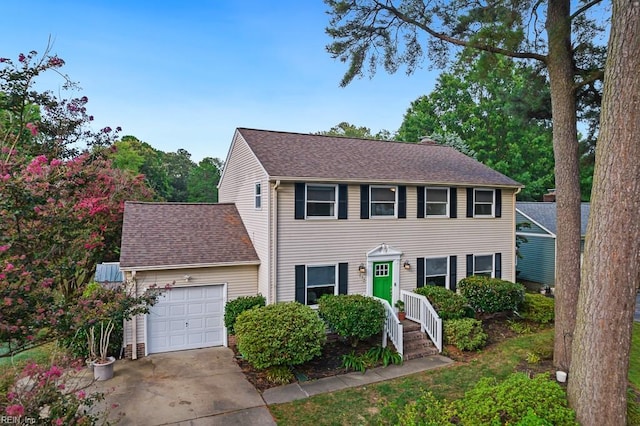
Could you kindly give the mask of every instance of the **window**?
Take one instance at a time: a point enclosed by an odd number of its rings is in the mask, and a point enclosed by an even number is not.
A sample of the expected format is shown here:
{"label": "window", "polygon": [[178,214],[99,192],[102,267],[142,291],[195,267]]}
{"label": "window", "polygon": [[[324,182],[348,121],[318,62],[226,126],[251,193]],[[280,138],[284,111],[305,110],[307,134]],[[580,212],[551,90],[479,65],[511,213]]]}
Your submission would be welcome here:
{"label": "window", "polygon": [[371,217],[396,217],[396,187],[382,186],[372,186],[370,190],[370,205]]}
{"label": "window", "polygon": [[254,193],[255,197],[255,209],[261,209],[261,182],[256,182],[255,185]]}
{"label": "window", "polygon": [[488,277],[493,277],[493,266],[494,264],[493,259],[493,255],[474,255],[473,275],[485,276]]}
{"label": "window", "polygon": [[389,275],[389,264],[387,263],[383,263],[381,264],[377,264],[375,265],[375,269],[374,276],[377,277],[388,277]]}
{"label": "window", "polygon": [[306,185],[306,217],[321,217],[336,218],[336,213],[337,185]]}
{"label": "window", "polygon": [[448,270],[449,262],[448,257],[442,257],[438,258],[425,258],[425,285],[433,285],[448,288],[448,280],[449,274]]}
{"label": "window", "polygon": [[426,188],[425,199],[426,204],[425,211],[427,217],[448,217],[449,213],[449,188]]}
{"label": "window", "polygon": [[306,266],[306,305],[316,305],[320,297],[326,294],[337,294],[337,290],[336,265],[325,265],[321,266]]}
{"label": "window", "polygon": [[479,217],[477,216],[493,217],[494,213],[494,190],[476,189],[474,191],[474,216]]}

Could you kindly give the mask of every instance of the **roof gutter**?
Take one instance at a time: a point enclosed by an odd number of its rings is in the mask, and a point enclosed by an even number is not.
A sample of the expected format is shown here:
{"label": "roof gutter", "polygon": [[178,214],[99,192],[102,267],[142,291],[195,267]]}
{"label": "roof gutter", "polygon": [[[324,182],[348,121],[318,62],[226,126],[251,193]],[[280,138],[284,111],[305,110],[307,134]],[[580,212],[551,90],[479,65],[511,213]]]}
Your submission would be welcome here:
{"label": "roof gutter", "polygon": [[261,263],[260,260],[251,260],[253,261],[230,262],[223,262],[207,264],[190,264],[168,265],[161,265],[139,266],[128,266],[122,267],[121,265],[121,270],[126,271],[152,271],[156,270],[177,269],[190,269],[199,268],[218,267],[235,266],[254,265],[258,265]]}
{"label": "roof gutter", "polygon": [[484,182],[462,182],[430,181],[418,180],[405,181],[394,179],[379,179],[359,178],[343,179],[316,177],[285,177],[271,176],[269,179],[270,182],[282,182],[287,183],[304,181],[305,182],[330,183],[328,182],[360,184],[364,183],[371,184],[389,184],[396,185],[401,184],[421,186],[424,185],[445,186],[466,187],[485,187],[511,189],[517,189],[516,195],[525,187],[521,184],[499,184]]}

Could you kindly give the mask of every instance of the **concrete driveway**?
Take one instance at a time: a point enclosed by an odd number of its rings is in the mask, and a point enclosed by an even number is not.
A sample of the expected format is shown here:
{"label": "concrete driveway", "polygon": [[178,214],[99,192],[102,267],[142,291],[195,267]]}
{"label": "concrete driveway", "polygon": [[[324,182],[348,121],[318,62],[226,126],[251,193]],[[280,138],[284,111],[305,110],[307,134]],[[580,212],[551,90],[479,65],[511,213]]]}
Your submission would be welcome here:
{"label": "concrete driveway", "polygon": [[118,360],[115,365],[115,374],[113,379],[92,384],[90,390],[106,391],[105,406],[118,405],[111,409],[110,419],[115,420],[120,416],[119,425],[182,425],[276,425],[261,396],[245,378],[241,370],[234,360],[234,353],[228,348],[219,347],[152,355],[135,360]]}

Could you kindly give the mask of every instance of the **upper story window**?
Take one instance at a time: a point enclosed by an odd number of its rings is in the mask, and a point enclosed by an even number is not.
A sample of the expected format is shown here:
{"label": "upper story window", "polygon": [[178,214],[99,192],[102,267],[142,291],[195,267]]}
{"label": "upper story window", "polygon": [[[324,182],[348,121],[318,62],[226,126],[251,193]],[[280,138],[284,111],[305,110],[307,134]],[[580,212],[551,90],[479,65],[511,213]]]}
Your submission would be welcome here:
{"label": "upper story window", "polygon": [[306,280],[305,284],[306,290],[306,305],[317,305],[319,298],[324,295],[327,294],[333,295],[338,294],[337,277],[337,270],[336,265],[323,265],[319,266],[306,266]]}
{"label": "upper story window", "polygon": [[448,269],[449,265],[449,261],[448,257],[440,257],[436,258],[425,258],[425,285],[433,285],[447,288],[449,287],[448,283],[449,273]]}
{"label": "upper story window", "polygon": [[473,275],[476,275],[489,277],[493,277],[494,273],[494,258],[491,254],[489,255],[477,255],[473,256]]}
{"label": "upper story window", "polygon": [[315,217],[336,218],[337,185],[316,185],[306,184],[306,217]]}
{"label": "upper story window", "polygon": [[397,187],[393,186],[371,186],[370,191],[370,207],[371,217],[397,217]]}
{"label": "upper story window", "polygon": [[255,209],[261,209],[261,183],[256,181],[254,190],[255,204]]}
{"label": "upper story window", "polygon": [[425,188],[425,212],[427,217],[449,217],[449,188]]}
{"label": "upper story window", "polygon": [[490,189],[474,189],[474,217],[494,217],[494,204],[495,206],[494,190]]}

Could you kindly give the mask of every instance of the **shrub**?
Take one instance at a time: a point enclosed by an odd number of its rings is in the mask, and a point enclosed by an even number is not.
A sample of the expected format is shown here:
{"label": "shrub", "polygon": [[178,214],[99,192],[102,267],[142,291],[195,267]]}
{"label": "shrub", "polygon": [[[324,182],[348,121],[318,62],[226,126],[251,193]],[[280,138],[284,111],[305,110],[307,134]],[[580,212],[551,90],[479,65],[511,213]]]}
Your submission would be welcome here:
{"label": "shrub", "polygon": [[499,383],[493,378],[482,378],[473,389],[467,392],[463,398],[452,403],[461,424],[515,424],[521,420],[523,425],[542,425],[546,424],[561,425],[577,425],[574,411],[569,408],[564,390],[554,381],[550,380],[547,374],[536,375],[532,380],[525,373],[513,373],[505,380]]}
{"label": "shrub", "polygon": [[321,318],[327,323],[328,327],[340,336],[348,339],[354,347],[358,345],[358,341],[366,339],[383,331],[385,319],[385,311],[383,305],[375,299],[361,295],[325,295],[319,299],[319,305],[318,312]]}
{"label": "shrub", "polygon": [[478,312],[491,313],[514,310],[524,301],[525,290],[523,285],[499,279],[480,276],[472,276],[462,279],[458,284],[458,288],[460,292],[467,300],[474,310]]}
{"label": "shrub", "polygon": [[525,319],[542,324],[553,322],[555,313],[554,308],[554,299],[540,294],[534,294],[526,293],[524,299],[520,306],[519,311],[520,315]]}
{"label": "shrub", "polygon": [[271,367],[266,370],[266,376],[267,380],[275,384],[280,385],[291,383],[295,377],[288,366],[281,365],[283,366],[277,366]]}
{"label": "shrub", "polygon": [[264,307],[266,303],[264,296],[260,295],[254,296],[245,296],[237,298],[227,303],[225,307],[224,321],[225,327],[227,327],[229,334],[235,334],[235,325],[237,317],[243,312],[254,307]]}
{"label": "shrub", "polygon": [[482,348],[485,344],[488,336],[483,330],[481,321],[470,318],[463,318],[461,319],[456,319],[443,321],[443,329],[445,342],[454,346],[463,351],[467,351],[476,350]]}
{"label": "shrub", "polygon": [[393,424],[410,425],[447,425],[452,424],[451,419],[452,418],[450,406],[446,401],[441,401],[434,397],[431,392],[425,392],[414,401],[405,405],[402,409],[398,410],[397,419],[393,419]]}
{"label": "shrub", "polygon": [[443,320],[465,318],[468,314],[468,302],[463,296],[445,288],[436,286],[424,286],[414,290],[415,293],[426,297]]}
{"label": "shrub", "polygon": [[326,340],[325,325],[312,308],[296,302],[286,302],[246,310],[237,317],[235,327],[238,351],[256,368],[261,369],[282,365],[295,365],[303,363],[321,354],[323,346]]}

